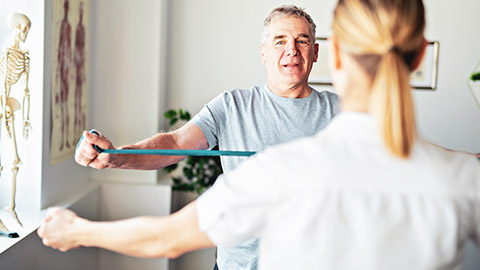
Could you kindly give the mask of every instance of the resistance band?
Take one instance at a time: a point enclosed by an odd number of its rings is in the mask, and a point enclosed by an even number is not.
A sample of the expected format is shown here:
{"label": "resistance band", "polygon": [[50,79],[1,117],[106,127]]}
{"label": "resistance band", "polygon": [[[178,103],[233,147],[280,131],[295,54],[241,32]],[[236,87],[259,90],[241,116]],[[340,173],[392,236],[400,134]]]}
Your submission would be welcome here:
{"label": "resistance band", "polygon": [[[119,154],[126,154],[149,155],[158,155],[181,156],[251,156],[257,153],[253,151],[234,151],[212,150],[195,150],[173,149],[103,149],[94,144],[94,148],[100,153]],[[82,135],[77,145],[77,149],[83,139]],[[92,130],[89,132],[94,134],[99,135],[98,132]]]}
{"label": "resistance band", "polygon": [[[182,156],[246,156],[249,157],[257,153],[253,151],[233,151],[211,150],[194,150],[172,149],[119,149],[121,150],[113,149],[103,149],[94,144],[94,148],[100,153],[119,154],[127,154],[150,155],[159,155]],[[83,139],[82,135],[76,147],[77,149]],[[92,130],[89,132],[94,134],[99,135],[97,131]],[[480,156],[476,157],[480,160]]]}

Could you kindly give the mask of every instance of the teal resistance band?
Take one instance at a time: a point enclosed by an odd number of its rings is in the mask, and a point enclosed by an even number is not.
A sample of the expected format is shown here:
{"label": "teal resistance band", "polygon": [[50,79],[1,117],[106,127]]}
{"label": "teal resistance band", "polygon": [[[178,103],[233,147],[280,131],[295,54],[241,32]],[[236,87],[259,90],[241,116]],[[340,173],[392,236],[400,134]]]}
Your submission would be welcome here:
{"label": "teal resistance band", "polygon": [[[181,156],[250,156],[256,154],[256,152],[250,151],[233,151],[211,150],[194,150],[172,149],[103,149],[95,145],[94,144],[95,149],[100,153],[119,154],[126,154],[149,155],[158,155]],[[77,149],[83,139],[82,135],[77,145]],[[97,132],[92,130],[90,133],[98,134]]]}
{"label": "teal resistance band", "polygon": [[118,154],[126,154],[149,155],[158,155],[181,156],[250,156],[255,154],[257,152],[243,151],[232,151],[210,150],[194,150],[172,149],[102,149],[97,147],[96,149],[101,153]]}

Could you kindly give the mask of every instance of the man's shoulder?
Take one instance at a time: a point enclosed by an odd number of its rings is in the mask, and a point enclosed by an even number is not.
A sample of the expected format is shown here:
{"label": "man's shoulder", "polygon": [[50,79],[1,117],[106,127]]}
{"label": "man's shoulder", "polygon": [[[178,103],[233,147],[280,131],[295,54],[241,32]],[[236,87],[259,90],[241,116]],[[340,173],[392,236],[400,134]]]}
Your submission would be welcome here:
{"label": "man's shoulder", "polygon": [[228,90],[224,91],[223,95],[240,96],[248,96],[255,95],[262,92],[262,86],[253,86],[247,89],[235,88]]}
{"label": "man's shoulder", "polygon": [[312,90],[312,95],[315,95],[318,99],[321,102],[330,104],[335,107],[339,107],[340,100],[337,94],[333,92],[326,90],[319,91],[313,88],[311,88]]}
{"label": "man's shoulder", "polygon": [[326,90],[318,90],[312,87],[309,88],[311,88],[313,93],[321,97],[333,98],[338,99],[338,95],[336,93]]}
{"label": "man's shoulder", "polygon": [[241,106],[250,103],[248,102],[262,94],[261,86],[253,86],[247,89],[236,88],[227,90],[220,94],[210,101],[207,105],[210,109],[216,108],[220,110],[224,110],[226,108],[232,108]]}
{"label": "man's shoulder", "polygon": [[253,86],[247,89],[236,88],[224,91],[220,96],[223,101],[227,103],[234,102],[241,100],[248,101],[246,100],[251,100],[251,99],[263,94],[262,86]]}

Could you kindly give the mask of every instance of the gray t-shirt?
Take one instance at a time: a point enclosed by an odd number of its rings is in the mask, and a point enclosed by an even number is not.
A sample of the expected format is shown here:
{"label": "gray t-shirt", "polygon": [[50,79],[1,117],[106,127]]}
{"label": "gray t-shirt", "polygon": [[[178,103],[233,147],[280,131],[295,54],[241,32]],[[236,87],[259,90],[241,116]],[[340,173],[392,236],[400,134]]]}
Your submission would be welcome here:
{"label": "gray t-shirt", "polygon": [[[265,84],[261,86],[254,86],[247,90],[234,89],[230,91],[226,91],[209,102],[191,121],[201,129],[207,140],[210,148],[218,145],[220,150],[255,151],[261,151],[270,146],[288,142],[301,137],[314,135],[324,128],[328,123],[340,110],[339,100],[336,94],[326,91],[319,92],[313,89],[311,94],[307,97],[298,99],[276,96]],[[258,239],[251,239],[234,248],[226,248],[218,247],[217,263],[220,270],[257,269]],[[222,169],[226,173],[232,170],[248,157],[225,157],[221,156]]]}

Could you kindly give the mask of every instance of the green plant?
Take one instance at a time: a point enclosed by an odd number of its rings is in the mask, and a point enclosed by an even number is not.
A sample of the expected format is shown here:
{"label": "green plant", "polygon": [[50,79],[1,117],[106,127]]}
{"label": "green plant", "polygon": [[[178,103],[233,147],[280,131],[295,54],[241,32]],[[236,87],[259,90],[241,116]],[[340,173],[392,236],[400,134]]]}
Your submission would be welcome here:
{"label": "green plant", "polygon": [[480,72],[475,72],[477,73],[473,73],[470,78],[472,81],[476,81],[480,80]]}
{"label": "green plant", "polygon": [[[173,183],[172,190],[179,191],[195,192],[199,195],[213,184],[218,176],[223,172],[221,167],[220,158],[216,157],[189,156],[183,161],[166,167],[163,169],[171,175]],[[191,117],[190,113],[181,109],[177,111],[172,109],[164,113],[164,116],[169,122],[170,129],[176,124],[189,121]],[[181,170],[181,176],[174,176],[174,171]]]}
{"label": "green plant", "polygon": [[178,111],[171,109],[164,113],[164,117],[169,120],[169,125],[171,129],[179,120],[187,122],[188,121],[191,119],[191,116],[189,112],[187,111],[185,111],[180,108]]}

